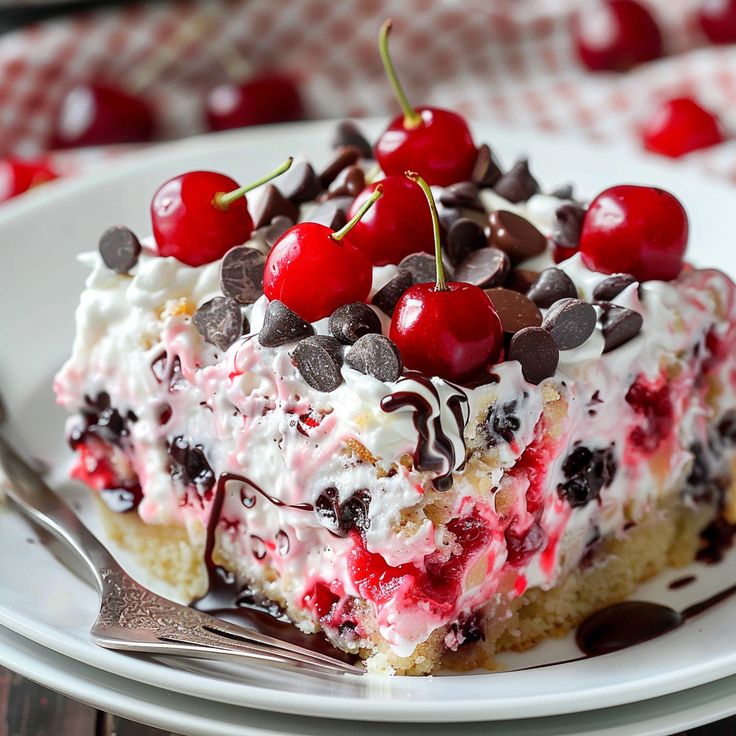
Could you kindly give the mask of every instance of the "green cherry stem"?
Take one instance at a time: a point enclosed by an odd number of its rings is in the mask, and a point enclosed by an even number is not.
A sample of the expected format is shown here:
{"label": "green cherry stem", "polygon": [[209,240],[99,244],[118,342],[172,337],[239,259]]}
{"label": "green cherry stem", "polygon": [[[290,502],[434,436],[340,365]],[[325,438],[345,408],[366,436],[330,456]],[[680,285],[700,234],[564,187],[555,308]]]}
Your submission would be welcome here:
{"label": "green cherry stem", "polygon": [[436,278],[435,291],[448,291],[445,278],[440,237],[439,219],[435,201],[430,188],[426,181],[418,174],[412,171],[406,171],[404,176],[417,183],[422,190],[429,204],[432,220],[436,265]]}
{"label": "green cherry stem", "polygon": [[333,232],[330,236],[333,240],[340,241],[345,237],[361,219],[372,206],[383,194],[383,186],[379,184],[368,199],[362,205],[350,221],[345,224],[340,230]]}
{"label": "green cherry stem", "polygon": [[272,180],[287,171],[291,166],[293,162],[293,157],[290,157],[276,169],[267,175],[249,184],[227,193],[220,192],[214,196],[213,203],[218,209],[225,210],[235,201],[252,190]]}
{"label": "green cherry stem", "polygon": [[379,34],[379,51],[386,74],[390,82],[404,115],[404,128],[411,129],[418,127],[422,121],[421,117],[409,102],[404,92],[389,53],[388,46],[388,40],[390,32],[392,28],[392,19],[387,19],[382,25]]}

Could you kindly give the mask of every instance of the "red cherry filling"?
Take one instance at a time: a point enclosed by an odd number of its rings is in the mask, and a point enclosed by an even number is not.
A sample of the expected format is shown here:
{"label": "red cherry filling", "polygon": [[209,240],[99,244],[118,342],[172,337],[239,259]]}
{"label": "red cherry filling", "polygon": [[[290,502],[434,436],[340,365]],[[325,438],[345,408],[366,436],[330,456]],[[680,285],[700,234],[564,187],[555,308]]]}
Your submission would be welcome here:
{"label": "red cherry filling", "polygon": [[255,76],[240,84],[228,82],[214,88],[207,97],[206,108],[209,129],[215,131],[257,125],[298,120],[303,117],[303,104],[298,87],[290,76],[276,71]]}
{"label": "red cherry filling", "polygon": [[44,161],[34,161],[11,158],[0,161],[0,202],[3,202],[29,190],[34,187],[58,177],[57,173]]}
{"label": "red cherry filling", "polygon": [[64,98],[56,118],[51,144],[51,148],[65,148],[149,141],[153,137],[154,127],[153,111],[145,101],[116,87],[94,84],[81,84],[71,89]]}
{"label": "red cherry filling", "polygon": [[[397,264],[406,256],[419,251],[432,252],[432,225],[431,214],[426,205],[426,200],[420,186],[403,175],[389,176],[380,181],[385,197],[377,202],[356,225],[351,232],[351,242],[364,253],[376,265]],[[349,216],[353,217],[379,184],[371,184],[360,193],[351,206]]]}
{"label": "red cherry filling", "polygon": [[452,381],[465,381],[475,378],[498,359],[503,343],[503,333],[499,317],[484,291],[471,284],[455,282],[446,283],[444,277],[437,211],[430,189],[426,181],[414,173],[407,173],[421,187],[429,204],[432,218],[437,276],[436,284],[414,284],[400,298],[394,310],[389,335],[399,349],[405,367]]}
{"label": "red cherry filling", "polygon": [[331,591],[329,587],[324,583],[318,581],[303,597],[302,603],[308,609],[320,620],[328,616],[339,601],[340,597]]}
{"label": "red cherry filling", "polygon": [[645,6],[634,0],[590,0],[581,4],[581,8],[574,17],[572,26],[576,51],[582,63],[591,71],[624,71],[638,64],[662,57],[663,49],[662,34],[655,19]]}
{"label": "red cherry filling", "polygon": [[363,302],[368,296],[372,282],[372,269],[370,261],[351,241],[350,233],[365,213],[382,194],[382,189],[379,185],[346,225],[337,232],[324,225],[311,222],[300,223],[288,229],[274,245],[266,261],[263,281],[264,293],[269,300],[279,300],[305,320],[313,322],[329,316],[340,306],[354,302]]}
{"label": "red cherry filling", "polygon": [[659,385],[648,383],[644,377],[640,376],[631,386],[626,396],[626,400],[636,413],[642,417],[642,424],[633,428],[629,436],[630,443],[645,453],[653,453],[672,432],[674,411],[668,385],[663,378]]}
{"label": "red cherry filling", "polygon": [[439,550],[425,557],[423,570],[410,563],[391,567],[380,554],[368,552],[358,532],[353,534],[355,546],[351,549],[348,564],[351,577],[361,596],[367,600],[380,605],[400,594],[414,605],[422,601],[429,602],[431,609],[441,615],[450,611],[461,592],[464,575],[476,556],[491,543],[491,532],[478,511],[474,510],[471,514],[450,521],[446,528],[454,537],[454,543],[446,550]]}
{"label": "red cherry filling", "polygon": [[698,19],[702,29],[711,42],[718,44],[728,44],[736,42],[736,0],[704,0],[698,14]]}
{"label": "red cherry filling", "polygon": [[659,106],[652,117],[643,128],[642,137],[645,148],[655,153],[675,158],[682,156],[692,151],[709,147],[723,142],[724,137],[717,117],[689,97],[667,100]]}
{"label": "red cherry filling", "polygon": [[477,154],[468,126],[462,117],[448,110],[428,107],[414,109],[410,104],[401,86],[388,51],[388,38],[391,28],[391,21],[387,20],[382,26],[379,37],[379,48],[384,67],[404,114],[394,119],[379,139],[375,147],[375,157],[386,175],[402,175],[407,169],[416,171],[431,185],[447,186],[453,183],[469,179]]}
{"label": "red cherry filling", "polygon": [[288,169],[292,162],[291,158],[268,176],[242,188],[231,178],[223,174],[207,171],[192,171],[175,177],[164,183],[156,192],[151,203],[151,216],[159,256],[171,256],[190,266],[200,266],[222,258],[231,248],[244,242],[251,236],[253,224],[244,195],[249,191],[274,178]]}
{"label": "red cherry filling", "polygon": [[593,270],[605,273],[630,273],[638,280],[671,280],[677,277],[682,269],[689,231],[687,214],[679,201],[672,195],[662,189],[630,185],[619,185],[606,190],[594,199],[585,215],[580,241],[580,252],[585,265]]}

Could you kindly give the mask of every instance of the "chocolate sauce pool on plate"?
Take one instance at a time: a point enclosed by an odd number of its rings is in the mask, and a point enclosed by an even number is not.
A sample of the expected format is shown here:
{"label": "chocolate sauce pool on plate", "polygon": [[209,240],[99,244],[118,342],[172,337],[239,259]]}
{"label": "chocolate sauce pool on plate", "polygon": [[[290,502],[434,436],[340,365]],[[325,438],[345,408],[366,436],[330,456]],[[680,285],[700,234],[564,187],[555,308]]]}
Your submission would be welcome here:
{"label": "chocolate sauce pool on plate", "polygon": [[596,656],[612,652],[650,640],[682,626],[691,619],[736,594],[736,584],[711,597],[690,606],[679,612],[663,604],[639,601],[627,601],[609,606],[591,615],[579,626],[576,636],[576,641],[580,649],[588,656]]}

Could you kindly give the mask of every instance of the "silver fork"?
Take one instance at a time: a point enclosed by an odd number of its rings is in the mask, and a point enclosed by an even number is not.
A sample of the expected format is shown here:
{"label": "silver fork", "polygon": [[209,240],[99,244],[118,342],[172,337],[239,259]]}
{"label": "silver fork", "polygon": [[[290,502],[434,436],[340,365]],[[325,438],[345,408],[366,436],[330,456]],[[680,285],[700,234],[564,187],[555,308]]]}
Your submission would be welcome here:
{"label": "silver fork", "polygon": [[[136,582],[122,569],[109,552],[18,453],[0,433],[0,465],[8,479],[4,489],[9,497],[25,515],[62,541],[76,553],[93,574],[101,599],[100,612],[90,632],[92,640],[101,647],[122,651],[182,656],[216,660],[238,660],[259,661],[284,666],[292,666],[329,674],[363,674],[363,670],[332,657],[224,621],[162,597]],[[0,397],[0,426],[6,421],[6,414]]]}

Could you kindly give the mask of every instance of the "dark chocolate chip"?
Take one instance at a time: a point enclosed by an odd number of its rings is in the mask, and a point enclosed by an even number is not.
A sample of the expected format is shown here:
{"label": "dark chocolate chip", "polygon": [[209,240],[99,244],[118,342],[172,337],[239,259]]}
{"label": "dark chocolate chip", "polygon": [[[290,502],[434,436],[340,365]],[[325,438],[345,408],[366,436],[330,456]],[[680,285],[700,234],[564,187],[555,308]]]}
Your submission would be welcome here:
{"label": "dark chocolate chip", "polygon": [[141,251],[141,245],[136,235],[128,228],[124,226],[114,226],[107,229],[102,235],[99,242],[99,250],[103,261],[108,268],[119,274],[126,274],[136,265]]}
{"label": "dark chocolate chip", "polygon": [[515,203],[526,201],[533,195],[541,191],[537,181],[530,172],[527,159],[521,159],[515,163],[511,169],[500,177],[493,186],[494,191],[500,196],[510,202]]}
{"label": "dark chocolate chip", "polygon": [[593,299],[598,302],[610,301],[620,294],[626,288],[637,281],[631,274],[620,273],[611,275],[599,283],[593,290]]}
{"label": "dark chocolate chip", "polygon": [[[417,252],[409,255],[403,258],[398,265],[400,269],[408,271],[411,275],[414,283],[430,283],[436,281],[436,264],[434,256],[423,252]],[[445,276],[450,280],[450,276],[446,271]]]}
{"label": "dark chocolate chip", "polygon": [[284,216],[288,217],[293,221],[297,221],[299,214],[299,207],[295,204],[286,198],[276,186],[272,184],[268,184],[253,209],[253,221],[254,229],[258,229],[270,224],[276,216]]}
{"label": "dark chocolate chip", "polygon": [[222,261],[220,271],[220,287],[224,294],[242,304],[250,304],[256,301],[263,293],[263,277],[266,258],[263,254],[252,248],[245,246],[237,246],[226,253]]}
{"label": "dark chocolate chip", "polygon": [[544,235],[527,219],[507,210],[499,210],[492,212],[489,219],[490,225],[490,231],[489,244],[501,249],[508,254],[513,264],[517,263],[541,254],[546,250],[547,241]]}
{"label": "dark chocolate chip", "polygon": [[362,158],[369,159],[373,159],[373,152],[371,144],[367,140],[353,121],[345,120],[338,123],[332,143],[332,148],[352,147],[357,148],[360,152]]}
{"label": "dark chocolate chip", "polygon": [[334,230],[338,230],[346,224],[348,219],[347,214],[352,204],[353,199],[349,197],[337,197],[339,198],[330,199],[322,203],[309,213],[308,221],[322,224]]}
{"label": "dark chocolate chip", "polygon": [[474,210],[484,212],[485,210],[479,196],[479,190],[477,184],[469,182],[459,182],[451,185],[444,189],[440,195],[440,202],[442,206],[449,208],[461,208]]}
{"label": "dark chocolate chip", "polygon": [[580,204],[569,202],[561,205],[556,209],[555,214],[556,219],[552,230],[551,239],[558,247],[576,249],[579,244],[581,229],[586,210]]}
{"label": "dark chocolate chip", "polygon": [[296,223],[289,217],[282,215],[277,215],[267,227],[263,231],[263,237],[266,245],[270,248],[272,248],[276,241],[291,227]]}
{"label": "dark chocolate chip", "polygon": [[485,247],[488,243],[483,227],[470,218],[460,218],[450,226],[446,236],[445,251],[450,262],[455,265],[461,262],[471,253]]}
{"label": "dark chocolate chip", "polygon": [[643,321],[642,315],[636,311],[608,302],[603,302],[598,305],[602,311],[600,319],[604,341],[604,353],[614,350],[637,336],[642,329]]}
{"label": "dark chocolate chip", "polygon": [[343,344],[353,344],[362,336],[373,333],[381,333],[382,328],[380,319],[373,309],[363,302],[357,302],[340,306],[329,318],[329,329],[332,335]]}
{"label": "dark chocolate chip", "polygon": [[559,199],[571,200],[574,199],[574,188],[572,183],[568,183],[558,187],[551,192],[550,191],[550,196]]}
{"label": "dark chocolate chip", "polygon": [[341,344],[334,338],[326,335],[313,335],[300,341],[292,353],[292,359],[302,377],[307,384],[318,391],[327,392],[335,390],[343,381],[341,370],[343,361]]}
{"label": "dark chocolate chip", "polygon": [[506,288],[493,288],[486,291],[500,319],[504,332],[511,335],[527,327],[539,327],[542,323],[542,315],[537,306],[523,294]]}
{"label": "dark chocolate chip", "polygon": [[510,269],[509,258],[504,252],[492,247],[486,247],[472,252],[456,269],[453,277],[456,281],[469,283],[482,288],[500,287],[505,281]]}
{"label": "dark chocolate chip", "polygon": [[563,270],[555,267],[550,267],[541,272],[538,278],[530,288],[526,295],[541,308],[547,309],[560,299],[577,297],[577,290],[572,280]]}
{"label": "dark chocolate chip", "polygon": [[306,162],[299,162],[291,167],[285,174],[278,179],[278,186],[283,195],[295,204],[299,204],[315,200],[322,190],[319,180],[312,166]]}
{"label": "dark chocolate chip", "polygon": [[559,361],[559,350],[553,337],[548,331],[541,327],[528,327],[519,331],[512,337],[507,355],[507,360],[516,360],[520,362],[523,376],[527,382],[536,385],[542,381],[554,375]]}
{"label": "dark chocolate chip", "polygon": [[583,344],[594,332],[597,319],[596,311],[592,305],[580,299],[574,298],[566,298],[558,301],[550,307],[544,319],[542,326],[550,332],[555,339],[560,350],[567,350],[576,348]]}
{"label": "dark chocolate chip", "polygon": [[388,338],[380,334],[366,334],[358,340],[346,353],[345,362],[348,366],[364,374],[372,376],[383,382],[394,382],[401,376],[403,369],[401,357],[397,346]]}
{"label": "dark chocolate chip", "polygon": [[259,343],[265,347],[275,347],[313,335],[314,331],[312,325],[304,320],[280,301],[274,300],[267,305],[262,328],[258,336]]}
{"label": "dark chocolate chip", "polygon": [[536,280],[539,276],[539,272],[526,269],[514,268],[511,271],[504,286],[506,288],[526,294]]}
{"label": "dark chocolate chip", "polygon": [[354,146],[343,146],[338,151],[331,161],[319,175],[319,182],[322,187],[326,189],[335,179],[340,172],[347,167],[356,164],[361,157],[361,153],[360,149]]}
{"label": "dark chocolate chip", "polygon": [[438,213],[440,224],[444,231],[448,232],[453,225],[460,220],[470,220],[473,222],[485,232],[488,225],[488,217],[486,213],[464,208],[447,208],[440,205],[438,208]]}
{"label": "dark chocolate chip", "polygon": [[330,186],[327,194],[328,198],[341,197],[348,197],[355,198],[363,189],[365,185],[365,176],[363,170],[358,166],[349,166],[341,171]]}
{"label": "dark chocolate chip", "polygon": [[412,274],[407,270],[401,268],[396,276],[375,293],[372,299],[372,304],[379,308],[388,316],[392,316],[393,312],[398,301],[407,289],[415,283]]}
{"label": "dark chocolate chip", "polygon": [[225,351],[242,335],[243,325],[243,319],[240,306],[234,298],[226,297],[216,297],[206,302],[197,309],[192,319],[194,325],[205,341],[216,346],[220,351]]}
{"label": "dark chocolate chip", "polygon": [[471,180],[480,188],[487,188],[492,187],[502,175],[502,171],[491,150],[487,144],[482,144],[478,149],[476,160],[471,175]]}

